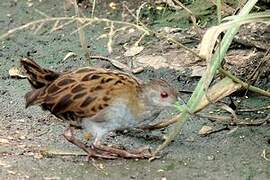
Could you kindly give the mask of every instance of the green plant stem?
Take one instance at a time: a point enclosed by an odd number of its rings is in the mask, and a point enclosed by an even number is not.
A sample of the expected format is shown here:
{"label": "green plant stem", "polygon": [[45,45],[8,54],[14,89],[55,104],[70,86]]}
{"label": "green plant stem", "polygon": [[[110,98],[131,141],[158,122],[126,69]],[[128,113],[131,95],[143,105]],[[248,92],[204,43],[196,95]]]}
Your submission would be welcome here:
{"label": "green plant stem", "polygon": [[[154,156],[167,146],[180,132],[182,128],[183,123],[188,119],[190,115],[189,112],[193,113],[194,112],[205,93],[205,89],[207,89],[212,80],[222,61],[236,33],[238,32],[239,26],[235,26],[235,27],[230,28],[225,34],[220,44],[220,46],[215,52],[209,64],[208,63],[208,70],[203,76],[198,83],[192,95],[187,104],[188,109],[182,112],[180,119],[175,125],[173,130],[168,134],[164,143],[159,146],[154,153]],[[249,0],[239,13],[239,16],[243,16],[248,15],[248,14],[254,6],[256,4],[257,0]]]}

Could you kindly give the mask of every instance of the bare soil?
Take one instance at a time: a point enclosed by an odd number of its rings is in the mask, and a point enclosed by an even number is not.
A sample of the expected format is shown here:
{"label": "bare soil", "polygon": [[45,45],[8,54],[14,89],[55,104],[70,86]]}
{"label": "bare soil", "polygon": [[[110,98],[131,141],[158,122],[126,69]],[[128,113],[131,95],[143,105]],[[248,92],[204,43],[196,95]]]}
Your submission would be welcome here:
{"label": "bare soil", "polygon": [[[151,162],[144,160],[97,160],[96,163],[101,171],[85,160],[86,156],[45,156],[41,154],[41,150],[57,150],[65,152],[72,152],[81,153],[78,149],[66,141],[62,135],[63,130],[68,125],[38,107],[32,107],[25,110],[24,94],[30,90],[30,86],[26,80],[11,79],[8,74],[8,70],[14,66],[18,66],[20,57],[31,56],[44,66],[60,71],[90,65],[84,58],[77,33],[69,34],[76,29],[73,24],[61,30],[51,33],[52,24],[45,24],[37,33],[33,33],[35,29],[20,31],[1,41],[0,54],[0,137],[0,179],[165,179],[261,179],[270,179],[270,161],[262,157],[262,152],[270,152],[270,126],[266,123],[259,126],[231,126],[209,121],[205,118],[194,117],[185,123],[182,132],[173,143],[164,150],[162,158]],[[64,16],[64,7],[62,1],[21,1],[8,0],[0,2],[0,34],[6,33],[10,29],[22,25],[35,19],[44,18],[37,10],[41,11],[50,16]],[[105,141],[109,143],[121,144],[129,148],[148,145],[153,148],[162,143],[162,136],[169,131],[168,129],[145,133],[111,134]],[[193,90],[198,80],[196,77],[191,77],[182,71],[165,68],[157,69],[149,68],[137,75],[140,79],[162,78],[167,80],[178,89]],[[90,52],[97,55],[107,56],[106,39],[96,39],[105,32],[104,27],[99,25],[86,30],[86,37]],[[244,103],[240,104],[242,108],[253,108],[270,104],[269,98],[257,96],[256,94],[248,94],[248,99],[241,97],[235,99],[244,99]],[[145,42],[146,49],[141,54],[148,55],[156,54],[160,55],[165,54],[164,41],[150,38],[149,42]],[[125,42],[132,44],[135,39],[127,39],[123,34],[114,46],[114,51],[110,56],[114,58],[120,57],[121,61],[127,63],[129,58],[123,57],[124,49],[121,45]],[[207,136],[200,136],[198,132],[204,124],[217,129],[227,127],[227,129]],[[98,12],[107,17],[114,13],[108,6],[108,1],[98,8]],[[262,117],[270,113],[269,109],[256,112],[247,113],[246,116],[251,118]],[[73,52],[78,55],[64,61],[62,60],[68,52]],[[172,113],[166,111],[161,115],[168,118]],[[182,96],[186,101],[191,94],[186,94]],[[72,7],[66,14],[74,14]],[[216,111],[216,106],[211,106],[209,110]],[[84,13],[89,16],[89,8]],[[172,47],[174,51],[178,51],[177,47]],[[79,129],[77,134],[81,135]]]}

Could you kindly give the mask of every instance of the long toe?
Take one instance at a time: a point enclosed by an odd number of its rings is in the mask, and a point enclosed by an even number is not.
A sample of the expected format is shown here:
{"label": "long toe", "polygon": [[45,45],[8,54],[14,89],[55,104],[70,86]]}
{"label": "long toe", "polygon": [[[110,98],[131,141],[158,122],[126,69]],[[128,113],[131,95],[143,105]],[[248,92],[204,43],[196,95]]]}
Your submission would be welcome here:
{"label": "long toe", "polygon": [[129,151],[130,153],[135,154],[142,157],[143,158],[148,158],[152,157],[152,153],[150,148],[148,147],[141,147],[143,148],[134,149]]}
{"label": "long toe", "polygon": [[92,148],[88,151],[87,160],[89,161],[96,158],[107,159],[116,159],[119,157],[115,154],[114,154],[106,152],[98,152],[95,150],[92,149]]}
{"label": "long toe", "polygon": [[103,144],[99,144],[95,146],[99,151],[103,151],[108,153],[113,156],[115,156],[115,155],[119,157],[126,158],[132,158],[139,159],[150,158],[152,155],[151,150],[150,152],[149,148],[144,148],[133,150],[125,150],[109,146],[101,145]]}

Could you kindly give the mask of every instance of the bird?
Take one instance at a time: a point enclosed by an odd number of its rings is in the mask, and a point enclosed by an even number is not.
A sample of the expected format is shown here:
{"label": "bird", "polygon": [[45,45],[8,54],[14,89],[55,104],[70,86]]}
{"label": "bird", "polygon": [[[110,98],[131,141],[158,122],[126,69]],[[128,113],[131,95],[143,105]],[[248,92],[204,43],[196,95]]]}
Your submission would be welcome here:
{"label": "bird", "polygon": [[125,149],[102,144],[102,139],[110,132],[124,129],[137,127],[144,123],[148,123],[154,120],[165,107],[174,107],[177,100],[177,94],[175,89],[168,83],[164,80],[159,79],[155,79],[144,82],[132,75],[125,72],[100,68],[84,67],[73,70],[62,72],[56,72],[49,69],[43,68],[32,59],[28,58],[22,58],[20,62],[23,70],[32,88],[33,89],[25,94],[26,108],[35,105],[41,106],[43,110],[49,111],[58,118],[70,123],[74,122],[83,129],[85,133],[91,134],[93,138],[90,147],[74,136],[74,127],[69,126],[65,129],[63,134],[66,139],[86,152],[90,158],[102,158],[106,159],[123,158],[151,158],[151,152],[149,148]]}

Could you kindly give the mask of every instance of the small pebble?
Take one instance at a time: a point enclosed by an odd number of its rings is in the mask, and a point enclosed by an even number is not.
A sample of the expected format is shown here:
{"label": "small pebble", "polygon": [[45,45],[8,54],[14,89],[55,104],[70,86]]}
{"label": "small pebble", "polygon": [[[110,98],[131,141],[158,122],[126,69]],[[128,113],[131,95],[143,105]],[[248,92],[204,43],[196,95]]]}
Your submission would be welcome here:
{"label": "small pebble", "polygon": [[214,160],[215,159],[214,155],[209,155],[208,157],[207,155],[207,160],[210,161]]}
{"label": "small pebble", "polygon": [[22,140],[26,139],[26,137],[22,135],[22,136],[19,137],[20,140]]}

